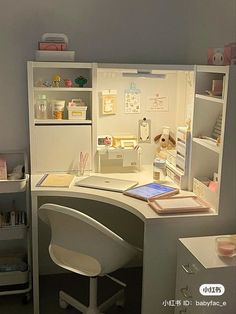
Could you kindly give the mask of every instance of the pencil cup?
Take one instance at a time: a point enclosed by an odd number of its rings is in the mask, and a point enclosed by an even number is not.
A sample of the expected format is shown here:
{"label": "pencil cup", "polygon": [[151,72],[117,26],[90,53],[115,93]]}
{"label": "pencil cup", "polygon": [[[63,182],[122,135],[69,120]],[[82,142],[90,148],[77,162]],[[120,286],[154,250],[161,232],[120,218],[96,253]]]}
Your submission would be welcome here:
{"label": "pencil cup", "polygon": [[84,176],[84,172],[85,170],[81,168],[80,170],[79,168],[79,176]]}

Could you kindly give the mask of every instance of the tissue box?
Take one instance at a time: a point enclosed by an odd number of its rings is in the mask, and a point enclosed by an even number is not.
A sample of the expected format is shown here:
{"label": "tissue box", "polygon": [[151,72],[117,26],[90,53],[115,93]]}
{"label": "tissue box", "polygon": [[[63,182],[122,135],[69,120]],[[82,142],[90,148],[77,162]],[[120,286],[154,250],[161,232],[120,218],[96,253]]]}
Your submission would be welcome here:
{"label": "tissue box", "polygon": [[224,64],[227,65],[236,65],[236,43],[232,43],[227,45],[226,45],[224,49]]}
{"label": "tissue box", "polygon": [[207,58],[208,64],[213,65],[224,65],[224,48],[208,48],[208,54]]}

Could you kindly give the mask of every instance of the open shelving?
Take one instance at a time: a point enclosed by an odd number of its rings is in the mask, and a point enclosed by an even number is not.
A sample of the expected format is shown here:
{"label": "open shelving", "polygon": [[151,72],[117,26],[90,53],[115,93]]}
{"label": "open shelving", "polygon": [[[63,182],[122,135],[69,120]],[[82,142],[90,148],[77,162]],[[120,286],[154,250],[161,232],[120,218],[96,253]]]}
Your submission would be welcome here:
{"label": "open shelving", "polygon": [[[236,77],[236,69],[232,66],[196,66],[194,108],[192,118],[192,141],[189,188],[201,198],[208,202],[217,212],[221,209],[222,196],[225,192],[225,188],[230,181],[229,175],[231,166],[229,162],[230,141],[232,125],[232,119],[234,115],[234,110],[233,106],[236,96],[233,88],[233,82]],[[205,93],[211,90],[213,80],[223,80],[223,85],[222,96],[210,96]],[[209,188],[208,183],[218,177],[217,189]],[[216,127],[220,135],[217,139],[215,136],[214,131]],[[216,126],[220,118],[220,125]]]}
{"label": "open shelving", "polygon": [[[30,137],[31,153],[31,169],[32,173],[40,173],[58,171],[77,173],[79,168],[79,158],[80,152],[88,152],[90,157],[85,170],[90,170],[92,166],[93,152],[91,143],[94,130],[95,118],[94,110],[96,110],[94,104],[95,100],[96,82],[96,64],[90,63],[52,62],[28,62],[28,92]],[[73,99],[81,99],[87,108],[86,112],[85,117],[73,118],[69,115],[68,105]],[[36,102],[40,95],[45,95],[47,102],[47,110],[46,117],[42,118],[36,114]],[[55,100],[63,100],[65,103],[61,119],[55,119],[52,110],[52,105]],[[75,78],[83,76],[87,81],[82,88],[75,83]],[[53,77],[56,75],[61,77],[58,87],[53,86]],[[70,79],[72,82],[72,87],[66,87],[64,83],[64,79]],[[50,86],[42,86],[46,84]]]}

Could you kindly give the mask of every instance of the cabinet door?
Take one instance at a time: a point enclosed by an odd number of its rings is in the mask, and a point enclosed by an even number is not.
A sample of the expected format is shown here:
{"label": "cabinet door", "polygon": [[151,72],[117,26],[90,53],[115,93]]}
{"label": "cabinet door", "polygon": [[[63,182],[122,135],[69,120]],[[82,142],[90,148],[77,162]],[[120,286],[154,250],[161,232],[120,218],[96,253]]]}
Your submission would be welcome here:
{"label": "cabinet door", "polygon": [[[80,152],[87,152],[91,157],[91,126],[87,125],[74,126],[72,125],[61,125],[63,126],[54,125],[52,126],[38,126],[35,130],[34,136],[35,140],[31,148],[35,157],[32,161],[33,167],[38,172],[42,172],[63,171],[70,172],[77,171],[78,169],[79,158]],[[90,170],[90,157],[86,166],[86,170]]]}

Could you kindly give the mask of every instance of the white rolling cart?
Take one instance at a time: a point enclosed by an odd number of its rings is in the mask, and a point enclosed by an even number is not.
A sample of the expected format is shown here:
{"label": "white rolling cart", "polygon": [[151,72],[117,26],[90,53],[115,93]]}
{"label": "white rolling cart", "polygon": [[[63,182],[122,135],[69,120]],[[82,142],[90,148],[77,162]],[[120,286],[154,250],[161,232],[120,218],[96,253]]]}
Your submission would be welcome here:
{"label": "white rolling cart", "polygon": [[32,286],[31,271],[31,229],[30,224],[31,218],[29,202],[29,178],[26,154],[22,151],[9,151],[7,152],[0,152],[0,158],[6,160],[8,172],[9,173],[18,165],[22,165],[25,171],[23,179],[13,180],[0,180],[0,210],[1,214],[0,235],[0,295],[20,294],[24,294],[23,302],[28,302],[31,297],[30,291]]}

